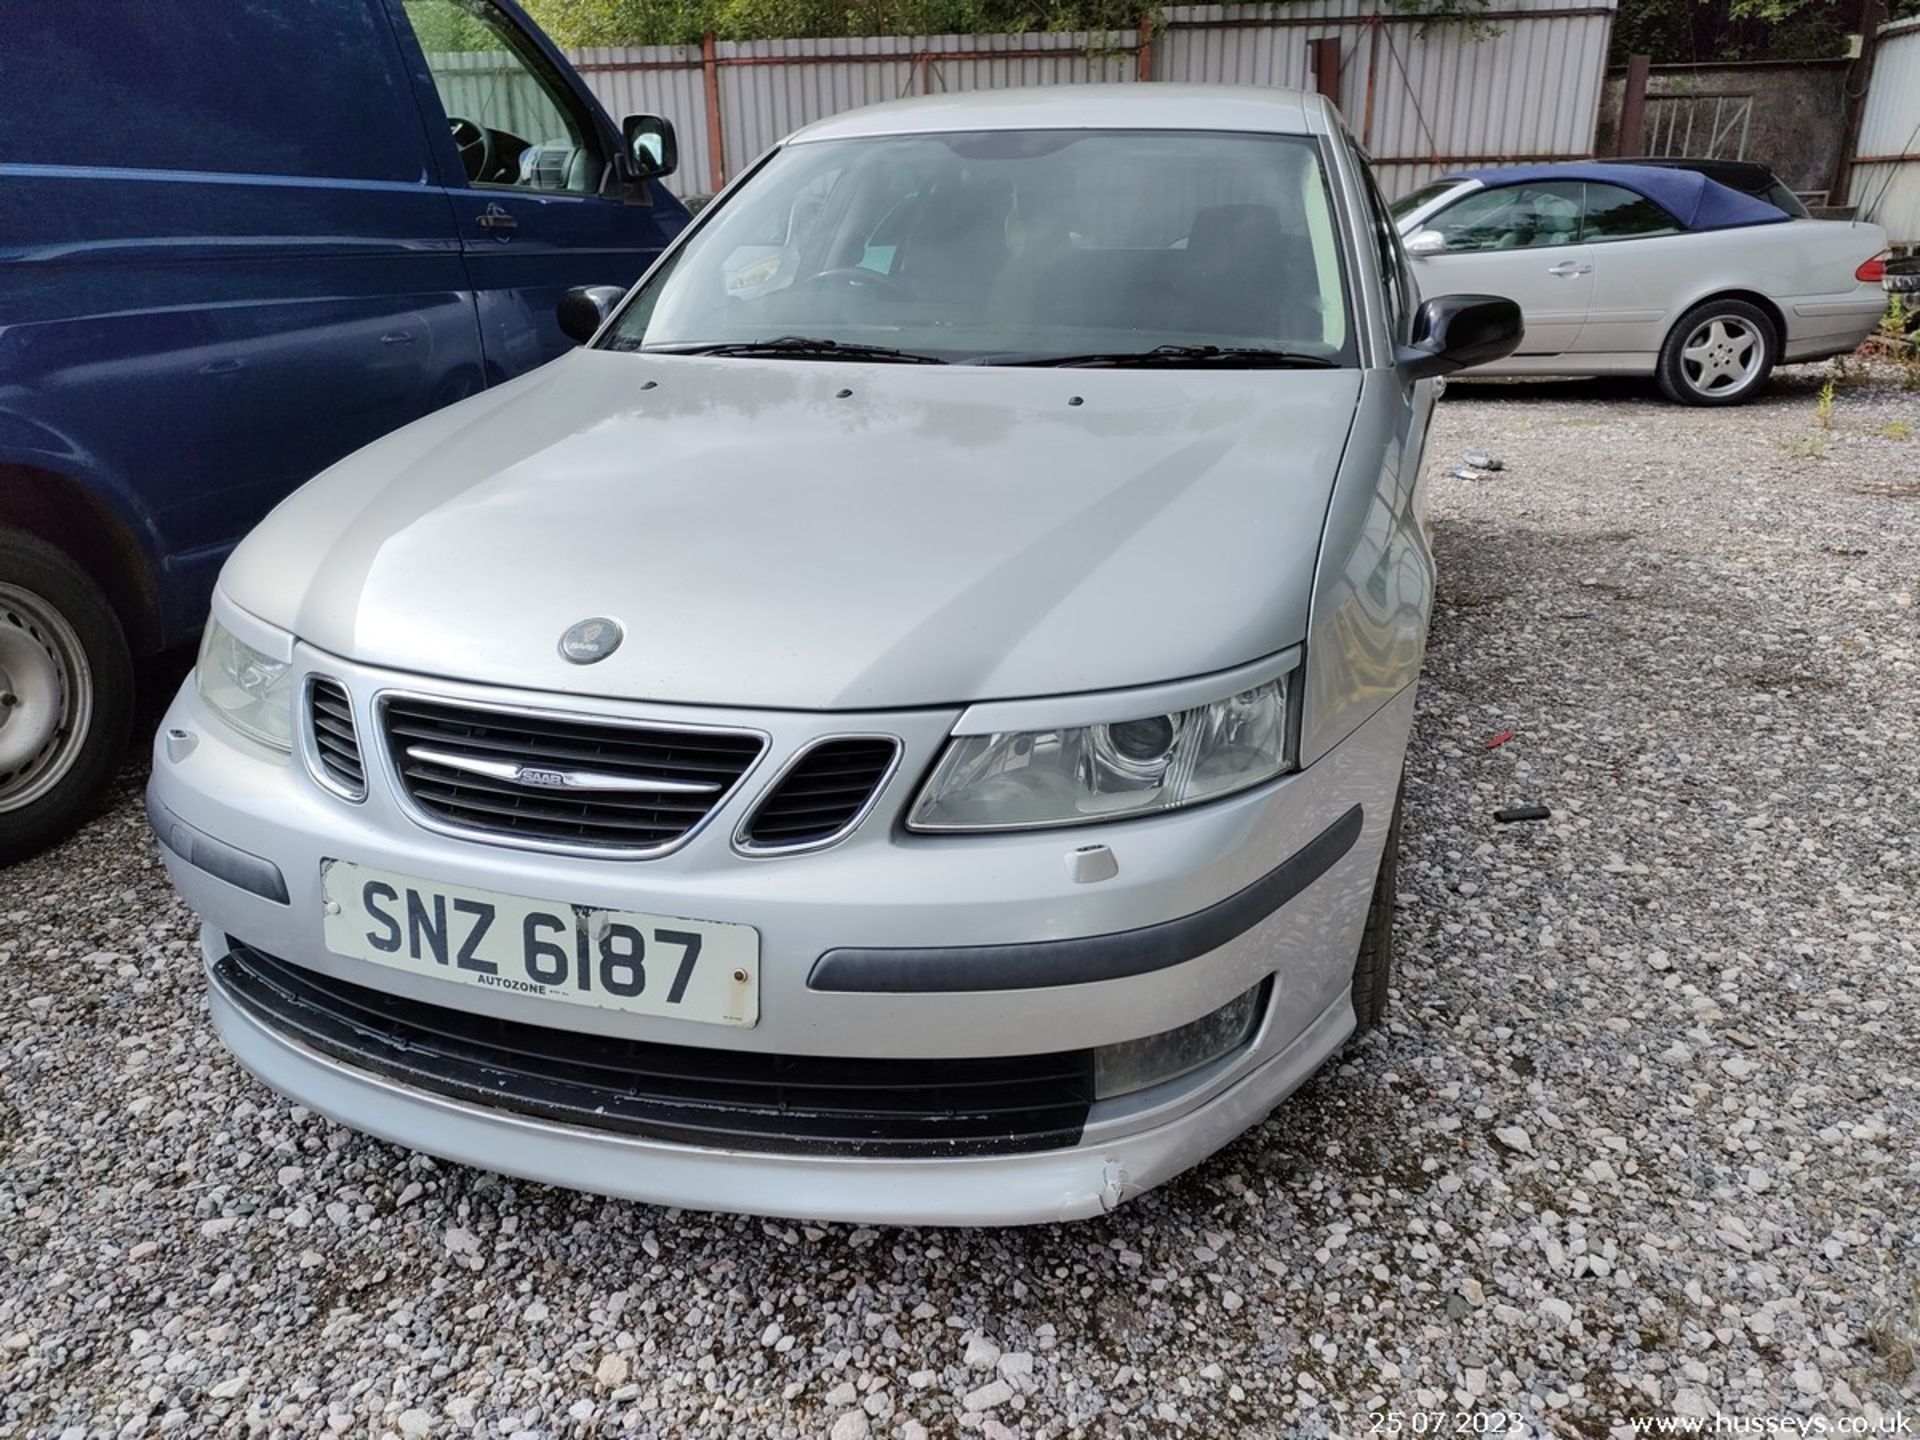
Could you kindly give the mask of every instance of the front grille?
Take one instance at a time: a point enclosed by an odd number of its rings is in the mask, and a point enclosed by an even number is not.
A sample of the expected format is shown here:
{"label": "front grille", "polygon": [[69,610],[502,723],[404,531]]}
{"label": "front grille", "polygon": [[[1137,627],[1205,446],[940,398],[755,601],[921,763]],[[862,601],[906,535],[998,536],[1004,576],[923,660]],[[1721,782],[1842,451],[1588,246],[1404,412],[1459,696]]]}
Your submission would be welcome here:
{"label": "front grille", "polygon": [[348,695],[339,683],[329,678],[314,676],[308,682],[308,717],[312,741],[312,759],[322,779],[349,798],[363,798],[366,792],[365,770]]}
{"label": "front grille", "polygon": [[755,733],[598,722],[544,713],[479,708],[412,697],[389,696],[382,702],[381,719],[392,762],[408,796],[427,815],[450,826],[518,842],[640,855],[671,848],[722,802],[760,755],[765,740]]}
{"label": "front grille", "polygon": [[676,1143],[774,1153],[904,1156],[1022,1153],[1077,1144],[1093,1097],[1092,1050],[992,1059],[862,1059],[775,1055],[617,1039],[478,1015],[402,998],[307,971],[229,939],[230,952],[214,966],[215,983],[263,1024],[348,1065],[457,1101],[593,1129]]}
{"label": "front grille", "polygon": [[849,737],[823,741],[805,752],[777,782],[741,828],[739,841],[746,850],[775,850],[818,845],[837,837],[861,816],[892,769],[898,753],[898,741],[882,737]]}

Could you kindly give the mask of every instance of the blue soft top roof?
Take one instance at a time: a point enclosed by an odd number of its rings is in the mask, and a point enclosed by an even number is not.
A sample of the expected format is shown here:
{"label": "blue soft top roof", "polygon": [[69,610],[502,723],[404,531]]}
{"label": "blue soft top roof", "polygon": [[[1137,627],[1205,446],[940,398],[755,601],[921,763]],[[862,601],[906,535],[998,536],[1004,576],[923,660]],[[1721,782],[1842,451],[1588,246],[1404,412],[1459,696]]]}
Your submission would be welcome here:
{"label": "blue soft top roof", "polygon": [[1701,231],[1780,222],[1792,218],[1769,202],[1719,183],[1696,171],[1663,167],[1609,164],[1560,163],[1462,171],[1452,178],[1476,180],[1489,187],[1550,180],[1605,182],[1637,193],[1665,208],[1686,230]]}

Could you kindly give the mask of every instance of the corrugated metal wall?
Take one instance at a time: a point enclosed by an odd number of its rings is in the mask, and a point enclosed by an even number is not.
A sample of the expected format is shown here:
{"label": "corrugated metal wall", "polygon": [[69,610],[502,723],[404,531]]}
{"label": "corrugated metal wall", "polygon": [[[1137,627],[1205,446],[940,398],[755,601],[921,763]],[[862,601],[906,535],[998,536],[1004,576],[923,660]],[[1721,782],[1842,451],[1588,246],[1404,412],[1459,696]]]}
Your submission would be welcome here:
{"label": "corrugated metal wall", "polygon": [[1920,18],[1890,25],[1880,30],[1868,95],[1863,109],[1849,194],[1863,217],[1884,227],[1895,244],[1920,245]]}
{"label": "corrugated metal wall", "polygon": [[[719,95],[720,167],[711,155],[706,62],[700,47],[593,48],[568,52],[615,119],[636,111],[664,114],[678,127],[683,163],[670,182],[680,194],[710,192],[794,128],[839,111],[904,95],[1013,86],[1137,80],[1144,65],[1153,80],[1309,87],[1312,42],[1331,37],[1341,44],[1340,105],[1351,127],[1373,155],[1390,196],[1411,189],[1445,168],[1510,159],[1572,158],[1591,154],[1615,0],[1493,0],[1479,25],[1433,24],[1394,8],[1390,0],[1301,0],[1290,5],[1176,5],[1163,10],[1142,55],[1142,36],[1135,31],[763,40],[714,44],[711,82]],[[499,83],[484,55],[434,58],[458,84]]]}

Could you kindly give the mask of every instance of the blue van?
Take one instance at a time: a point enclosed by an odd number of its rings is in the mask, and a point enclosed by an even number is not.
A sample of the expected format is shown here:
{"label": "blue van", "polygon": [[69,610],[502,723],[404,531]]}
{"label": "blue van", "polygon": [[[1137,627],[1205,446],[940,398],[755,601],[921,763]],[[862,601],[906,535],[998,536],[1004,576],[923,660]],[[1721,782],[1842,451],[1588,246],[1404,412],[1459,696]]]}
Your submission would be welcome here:
{"label": "blue van", "polygon": [[689,219],[659,181],[675,164],[671,126],[639,115],[616,127],[557,49],[507,0],[91,0],[11,8],[0,53],[0,863],[65,834],[91,811],[122,757],[132,710],[133,659],[194,637],[225,554],[279,499],[327,465],[393,428],[554,357],[572,344],[556,320],[557,301],[574,285],[630,286]]}

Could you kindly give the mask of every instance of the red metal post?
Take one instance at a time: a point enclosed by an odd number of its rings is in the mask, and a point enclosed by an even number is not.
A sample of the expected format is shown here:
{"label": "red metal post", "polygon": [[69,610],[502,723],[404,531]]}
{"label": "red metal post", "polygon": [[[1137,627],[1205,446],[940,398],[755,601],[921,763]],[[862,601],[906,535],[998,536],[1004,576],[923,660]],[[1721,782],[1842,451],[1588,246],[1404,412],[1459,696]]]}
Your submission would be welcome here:
{"label": "red metal post", "polygon": [[1317,92],[1337,107],[1339,102],[1341,55],[1340,41],[1337,36],[1326,36],[1312,40],[1310,53],[1312,72]]}
{"label": "red metal post", "polygon": [[1137,78],[1141,81],[1153,80],[1153,48],[1154,18],[1152,12],[1142,12],[1138,21],[1137,40]]}
{"label": "red metal post", "polygon": [[1644,54],[1630,55],[1625,78],[1619,122],[1615,136],[1614,155],[1633,157],[1642,155],[1644,147],[1644,124],[1651,56]]}
{"label": "red metal post", "polygon": [[716,36],[711,30],[703,36],[702,50],[709,159],[709,181],[715,193],[725,187],[726,179]]}
{"label": "red metal post", "polygon": [[1362,147],[1370,150],[1372,143],[1372,129],[1379,54],[1383,37],[1383,17],[1375,15],[1368,18],[1366,32],[1368,39],[1368,65],[1360,140]]}

